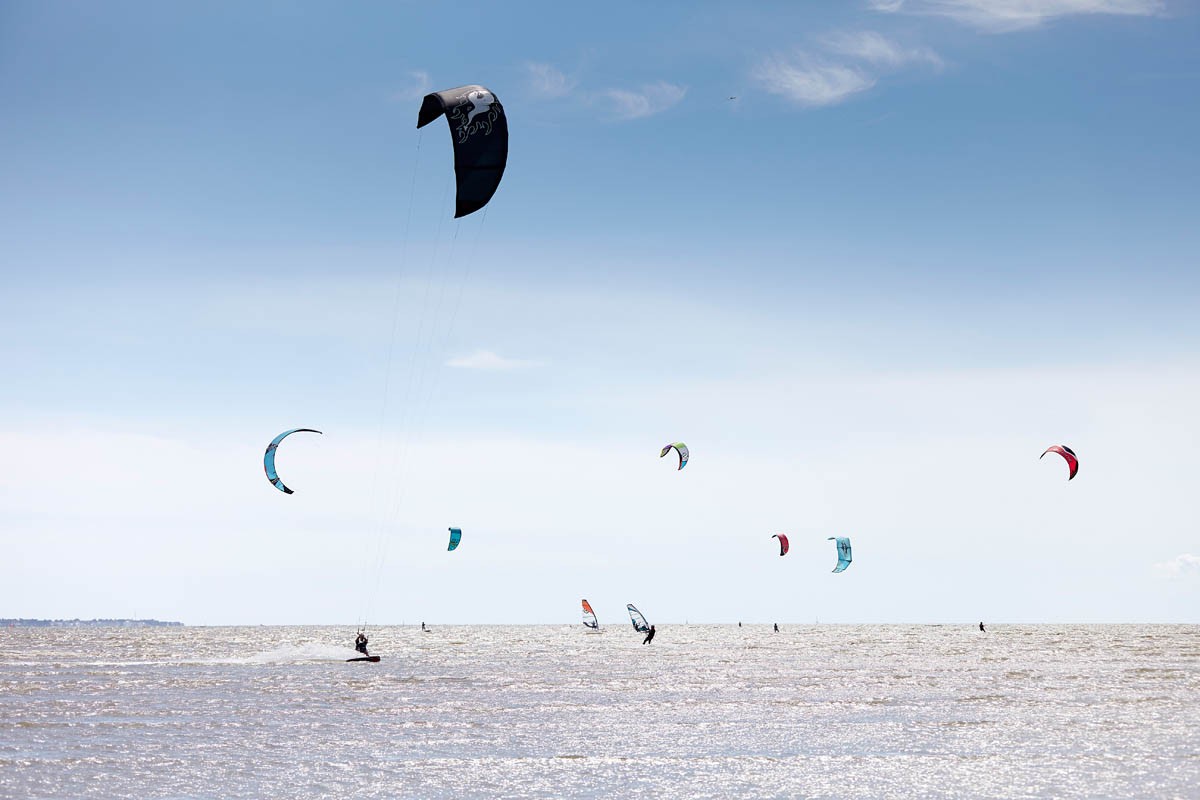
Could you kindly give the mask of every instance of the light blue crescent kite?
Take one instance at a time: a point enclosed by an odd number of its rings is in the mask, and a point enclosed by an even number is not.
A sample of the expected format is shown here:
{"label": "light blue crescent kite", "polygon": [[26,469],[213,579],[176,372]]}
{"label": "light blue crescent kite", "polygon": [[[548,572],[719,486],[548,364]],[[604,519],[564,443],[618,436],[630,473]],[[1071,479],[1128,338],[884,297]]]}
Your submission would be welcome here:
{"label": "light blue crescent kite", "polygon": [[664,445],[661,451],[660,458],[664,457],[669,453],[671,449],[675,449],[679,457],[679,463],[678,470],[682,470],[687,464],[689,456],[689,451],[685,443],[679,442]]}
{"label": "light blue crescent kite", "polygon": [[287,487],[278,476],[275,466],[275,457],[277,449],[283,439],[296,432],[312,432],[320,434],[322,432],[312,429],[299,428],[286,431],[275,437],[267,447],[264,458],[264,468],[268,479],[279,490],[287,494],[292,494],[293,490]]}
{"label": "light blue crescent kite", "polygon": [[852,561],[851,547],[849,538],[843,537],[830,537],[827,539],[836,541],[838,557],[838,563],[833,572],[838,573],[842,572],[849,566]]}
{"label": "light blue crescent kite", "polygon": [[461,541],[462,533],[461,529],[451,527],[449,529],[450,537],[448,547],[448,551],[452,551],[456,549]]}

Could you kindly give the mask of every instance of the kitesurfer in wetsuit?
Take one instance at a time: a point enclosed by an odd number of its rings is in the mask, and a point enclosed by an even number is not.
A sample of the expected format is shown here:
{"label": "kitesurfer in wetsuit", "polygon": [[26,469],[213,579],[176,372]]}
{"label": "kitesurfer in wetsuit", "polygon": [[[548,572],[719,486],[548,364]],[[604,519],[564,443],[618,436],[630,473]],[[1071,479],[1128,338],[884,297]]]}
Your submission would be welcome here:
{"label": "kitesurfer in wetsuit", "polygon": [[656,631],[655,626],[652,624],[649,629],[643,642],[644,645],[650,643],[653,639],[655,635]]}
{"label": "kitesurfer in wetsuit", "polygon": [[774,632],[778,633],[779,631],[779,627],[777,623],[774,623]]}
{"label": "kitesurfer in wetsuit", "polygon": [[979,622],[979,630],[982,632],[986,632],[983,622]]}
{"label": "kitesurfer in wetsuit", "polygon": [[362,631],[359,631],[355,642],[355,650],[363,654],[364,656],[369,655],[367,649],[368,639]]}

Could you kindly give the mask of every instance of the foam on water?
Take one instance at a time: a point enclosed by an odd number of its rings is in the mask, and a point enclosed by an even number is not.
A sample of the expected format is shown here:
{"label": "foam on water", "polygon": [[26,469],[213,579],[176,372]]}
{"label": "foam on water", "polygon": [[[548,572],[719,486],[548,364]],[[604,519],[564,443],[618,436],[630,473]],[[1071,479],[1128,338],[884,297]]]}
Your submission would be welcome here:
{"label": "foam on water", "polygon": [[347,659],[361,655],[352,648],[316,642],[283,645],[242,658],[231,658],[223,662],[233,664],[276,664],[318,662],[343,662]]}
{"label": "foam on water", "polygon": [[434,636],[412,628],[378,628],[370,634],[380,664],[347,664],[353,630],[323,628],[7,629],[0,633],[0,798],[86,797],[189,798],[316,797],[810,797],[849,798],[925,797],[1195,797],[1200,781],[1200,628],[1193,626],[990,626],[986,635],[966,626],[788,626],[777,636],[766,626],[665,626],[650,647],[634,631],[613,627],[605,637],[587,636],[581,627],[438,627]]}

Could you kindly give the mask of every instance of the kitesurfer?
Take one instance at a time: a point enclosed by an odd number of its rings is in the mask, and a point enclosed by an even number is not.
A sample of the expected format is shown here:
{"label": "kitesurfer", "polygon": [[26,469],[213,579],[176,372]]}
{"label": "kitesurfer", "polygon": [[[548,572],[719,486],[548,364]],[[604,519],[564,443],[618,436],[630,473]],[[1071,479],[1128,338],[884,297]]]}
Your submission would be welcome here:
{"label": "kitesurfer", "polygon": [[649,629],[643,642],[644,645],[652,642],[656,632],[656,627],[652,624]]}
{"label": "kitesurfer", "polygon": [[369,654],[367,649],[368,639],[364,632],[360,630],[357,635],[355,642],[355,650],[361,653],[365,656]]}
{"label": "kitesurfer", "polygon": [[779,632],[779,627],[777,623],[774,623],[774,632],[777,633]]}
{"label": "kitesurfer", "polygon": [[982,632],[986,632],[984,625],[985,624],[981,621],[979,624],[979,630]]}

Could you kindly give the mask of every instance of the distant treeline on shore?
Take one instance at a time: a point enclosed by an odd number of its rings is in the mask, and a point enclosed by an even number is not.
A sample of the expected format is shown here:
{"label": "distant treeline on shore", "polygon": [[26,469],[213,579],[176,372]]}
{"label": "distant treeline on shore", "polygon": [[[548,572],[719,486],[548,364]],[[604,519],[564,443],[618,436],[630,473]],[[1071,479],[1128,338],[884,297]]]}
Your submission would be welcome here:
{"label": "distant treeline on shore", "polygon": [[73,619],[54,619],[56,620],[0,618],[0,627],[166,627],[183,626],[182,622],[162,621],[154,619],[93,619],[89,620]]}

